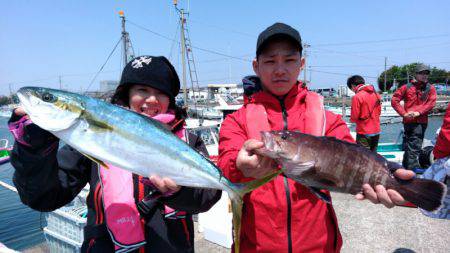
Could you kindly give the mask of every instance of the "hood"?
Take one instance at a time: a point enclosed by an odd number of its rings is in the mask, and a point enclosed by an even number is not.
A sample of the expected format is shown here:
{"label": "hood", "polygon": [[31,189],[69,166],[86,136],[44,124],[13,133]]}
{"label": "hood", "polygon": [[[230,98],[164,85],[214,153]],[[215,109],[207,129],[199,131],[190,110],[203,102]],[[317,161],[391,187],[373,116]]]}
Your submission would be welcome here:
{"label": "hood", "polygon": [[374,93],[376,92],[374,86],[369,84],[361,84],[356,87],[356,93],[360,92],[361,91],[365,91],[369,93]]}

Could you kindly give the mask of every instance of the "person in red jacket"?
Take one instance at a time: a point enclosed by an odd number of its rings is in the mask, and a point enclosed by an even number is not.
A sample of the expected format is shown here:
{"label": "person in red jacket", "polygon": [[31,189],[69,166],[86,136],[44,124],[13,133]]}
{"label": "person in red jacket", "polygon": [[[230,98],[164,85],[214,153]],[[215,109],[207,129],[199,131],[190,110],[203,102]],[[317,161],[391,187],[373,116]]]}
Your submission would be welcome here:
{"label": "person in red jacket", "polygon": [[443,158],[448,157],[450,156],[450,104],[449,102],[443,122],[443,124],[436,140],[436,143],[433,150],[434,159],[439,159]]}
{"label": "person in red jacket", "polygon": [[372,151],[376,151],[378,144],[381,130],[380,125],[381,103],[381,98],[372,85],[366,84],[364,78],[358,75],[352,75],[347,81],[348,88],[355,92],[355,96],[352,99],[350,121],[356,123],[356,142]]}
{"label": "person in red jacket", "polygon": [[[300,35],[297,30],[285,24],[275,23],[260,34],[257,41],[256,59],[253,60],[253,68],[260,81],[261,90],[248,94],[247,103],[240,109],[226,117],[221,126],[219,137],[219,155],[218,164],[227,178],[234,182],[242,182],[262,177],[278,169],[273,160],[256,154],[255,150],[263,147],[264,143],[256,138],[254,130],[266,127],[272,130],[294,130],[309,133],[318,130],[311,125],[319,127],[323,135],[332,136],[345,141],[354,142],[346,125],[341,117],[328,111],[315,114],[306,113],[323,108],[323,104],[314,102],[318,95],[309,91],[302,83],[297,80],[305,61],[301,56],[302,48]],[[245,196],[241,223],[240,252],[340,252],[342,241],[333,207],[318,198],[304,186],[282,175],[279,175],[272,180]],[[358,199],[366,198],[375,203],[381,203],[388,207],[404,203],[402,196],[395,191],[387,190],[378,184],[374,189],[368,185],[363,185],[363,194],[356,195]],[[413,172],[400,169],[394,173],[401,178],[409,179],[415,176]],[[317,121],[322,115],[326,121]],[[324,190],[323,194],[330,194]]]}
{"label": "person in red jacket", "polygon": [[[422,147],[423,140],[427,126],[428,120],[428,114],[436,104],[436,91],[433,85],[428,83],[428,78],[430,71],[429,67],[423,64],[418,64],[416,68],[415,80],[403,86],[396,90],[392,98],[391,103],[392,107],[396,110],[399,115],[403,117],[404,131],[404,154],[402,164],[404,168],[412,170],[420,167],[418,158]],[[405,102],[403,106],[399,103],[401,101]]]}

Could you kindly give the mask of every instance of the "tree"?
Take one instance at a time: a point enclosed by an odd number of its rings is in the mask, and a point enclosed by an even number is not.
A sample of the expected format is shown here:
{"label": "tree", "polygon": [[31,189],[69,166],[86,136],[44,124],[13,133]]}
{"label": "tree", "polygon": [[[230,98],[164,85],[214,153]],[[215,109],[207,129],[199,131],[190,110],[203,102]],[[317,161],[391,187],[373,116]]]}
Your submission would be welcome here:
{"label": "tree", "polygon": [[6,96],[0,96],[0,106],[6,105],[11,103],[11,98]]}
{"label": "tree", "polygon": [[[395,65],[390,68],[386,70],[386,87],[384,87],[384,70],[378,78],[378,86],[381,91],[386,91],[390,90],[393,86],[395,81],[397,87],[393,87],[395,89],[411,81],[414,77],[416,66],[420,63],[413,63],[405,65],[400,67]],[[433,67],[430,72],[429,81],[431,83],[446,83],[450,82],[450,70],[448,73],[446,70],[440,69]]]}

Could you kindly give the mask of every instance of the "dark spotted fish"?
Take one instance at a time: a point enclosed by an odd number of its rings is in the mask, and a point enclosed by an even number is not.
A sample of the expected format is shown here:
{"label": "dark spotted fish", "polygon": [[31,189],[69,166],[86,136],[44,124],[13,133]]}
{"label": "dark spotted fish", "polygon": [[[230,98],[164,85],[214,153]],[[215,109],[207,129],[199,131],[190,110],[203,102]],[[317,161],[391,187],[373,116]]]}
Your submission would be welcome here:
{"label": "dark spotted fish", "polygon": [[329,197],[318,190],[325,189],[332,191],[354,194],[361,192],[362,185],[367,183],[373,187],[379,184],[388,189],[396,190],[407,200],[423,209],[431,211],[437,210],[441,206],[444,195],[447,191],[444,184],[431,180],[415,178],[407,181],[395,178],[390,172],[402,167],[398,164],[387,160],[382,156],[359,145],[342,141],[332,137],[319,137],[292,131],[272,131],[261,133],[265,147],[257,152],[275,159],[283,168],[283,173],[288,177],[310,188],[312,192],[325,201],[329,201]]}

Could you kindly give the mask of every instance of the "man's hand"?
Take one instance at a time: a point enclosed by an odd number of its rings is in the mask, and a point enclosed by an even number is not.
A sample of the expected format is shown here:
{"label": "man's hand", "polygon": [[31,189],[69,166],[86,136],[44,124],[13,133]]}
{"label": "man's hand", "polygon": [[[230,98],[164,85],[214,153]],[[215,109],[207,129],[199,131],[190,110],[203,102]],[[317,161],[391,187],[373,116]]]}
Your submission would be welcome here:
{"label": "man's hand", "polygon": [[255,150],[264,147],[264,143],[255,139],[251,139],[246,141],[241,149],[238,154],[236,162],[236,167],[242,172],[245,177],[250,177],[258,179],[268,175],[268,174],[277,170],[277,164],[273,159],[266,157],[261,156],[254,153]]}
{"label": "man's hand", "polygon": [[169,192],[169,191],[173,193],[177,192],[180,190],[181,186],[178,186],[172,179],[168,178],[160,178],[159,176],[153,175],[154,176],[150,176],[149,179],[156,188],[163,194]]}
{"label": "man's hand", "polygon": [[[382,204],[389,208],[391,208],[397,205],[401,205],[406,202],[404,198],[396,191],[391,189],[386,190],[383,185],[376,185],[374,190],[369,184],[363,184],[363,193],[356,194],[356,199],[360,200],[369,199],[372,203],[377,204],[381,203]],[[394,176],[400,179],[404,180],[408,180],[412,179],[415,175],[413,171],[402,169],[398,169],[394,174]]]}
{"label": "man's hand", "polygon": [[414,118],[420,116],[420,113],[416,111],[409,111],[402,117],[410,118]]}

